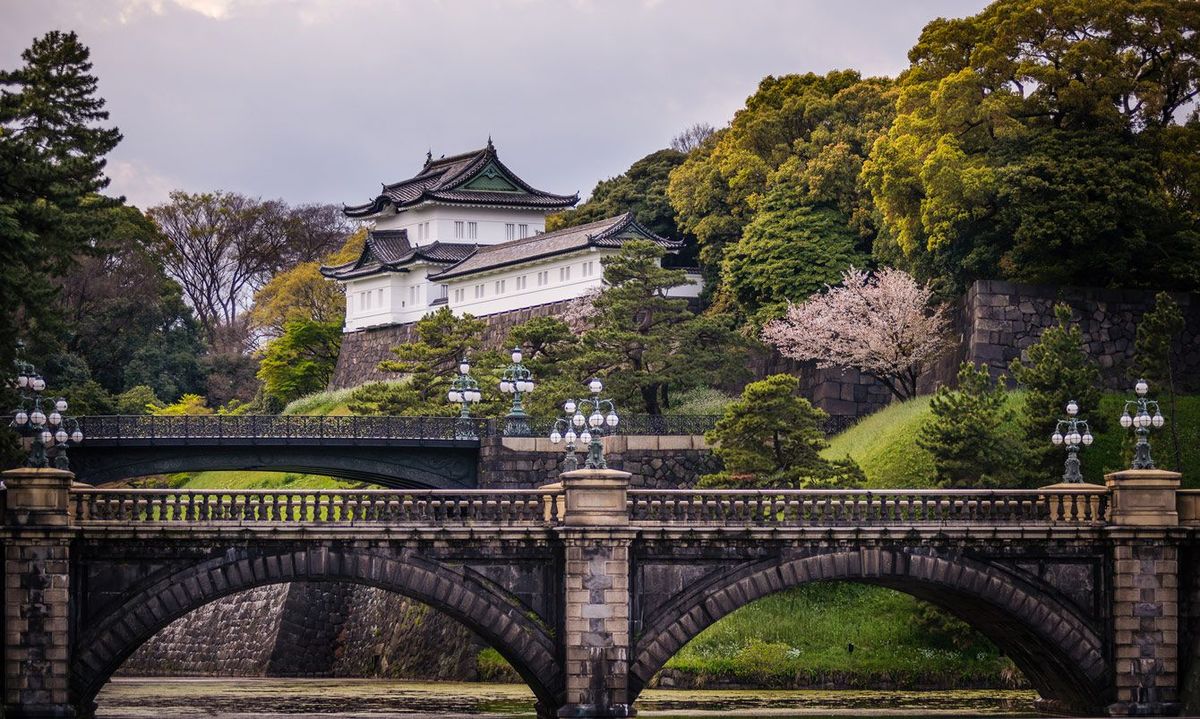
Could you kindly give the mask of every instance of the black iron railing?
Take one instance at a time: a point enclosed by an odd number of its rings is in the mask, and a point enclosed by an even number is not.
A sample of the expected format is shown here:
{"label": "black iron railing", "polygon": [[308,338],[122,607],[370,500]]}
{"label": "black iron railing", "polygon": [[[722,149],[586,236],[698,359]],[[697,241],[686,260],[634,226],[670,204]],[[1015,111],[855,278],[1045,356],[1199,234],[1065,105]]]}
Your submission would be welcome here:
{"label": "black iron railing", "polygon": [[[135,416],[89,416],[81,418],[81,427],[86,439],[99,440],[300,439],[375,440],[447,440],[491,436],[503,433],[505,421],[493,419],[471,419],[466,422],[454,417],[253,415],[171,416]],[[714,426],[719,416],[672,416],[624,415],[616,432],[623,435],[702,435]],[[548,435],[553,422],[534,419],[530,430],[536,436]]]}
{"label": "black iron railing", "polygon": [[90,416],[80,419],[86,440],[277,439],[414,440],[449,440],[485,436],[495,431],[490,420],[482,419],[463,420],[452,417],[251,415],[215,415],[210,416]]}

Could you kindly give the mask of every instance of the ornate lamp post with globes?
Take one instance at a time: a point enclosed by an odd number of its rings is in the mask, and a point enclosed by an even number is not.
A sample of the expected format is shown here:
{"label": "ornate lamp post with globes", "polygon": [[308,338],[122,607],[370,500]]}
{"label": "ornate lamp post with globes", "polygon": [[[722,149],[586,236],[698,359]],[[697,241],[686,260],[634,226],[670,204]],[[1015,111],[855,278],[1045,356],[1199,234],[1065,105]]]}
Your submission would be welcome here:
{"label": "ornate lamp post with globes", "polygon": [[459,374],[452,380],[451,387],[447,394],[448,402],[460,404],[460,414],[456,427],[456,439],[473,439],[477,437],[474,426],[471,421],[470,410],[471,405],[480,402],[482,398],[478,383],[470,374],[470,364],[468,356],[464,356],[459,363]]}
{"label": "ornate lamp post with globes", "polygon": [[530,432],[528,417],[523,408],[522,401],[523,395],[532,392],[535,386],[531,371],[522,364],[523,354],[519,346],[513,349],[511,353],[512,362],[504,371],[499,386],[501,392],[512,395],[513,399],[510,411],[506,418],[505,435],[510,436],[529,436]]}
{"label": "ornate lamp post with globes", "polygon": [[1160,412],[1158,402],[1144,398],[1148,391],[1148,383],[1143,379],[1138,379],[1134,388],[1136,399],[1126,401],[1119,423],[1126,429],[1133,428],[1137,439],[1132,465],[1132,469],[1153,469],[1154,465],[1151,456],[1148,438],[1151,427],[1158,429],[1165,425],[1165,418]]}
{"label": "ornate lamp post with globes", "polygon": [[1067,418],[1058,420],[1055,432],[1051,435],[1051,440],[1054,445],[1066,445],[1067,455],[1063,480],[1069,483],[1083,483],[1083,478],[1080,469],[1080,462],[1078,454],[1082,446],[1090,446],[1094,440],[1086,420],[1078,419],[1079,405],[1075,400],[1070,400],[1066,406]]}
{"label": "ornate lamp post with globes", "polygon": [[[601,440],[605,434],[612,434],[620,422],[612,400],[599,397],[604,385],[598,378],[592,378],[587,385],[593,396],[581,400],[569,399],[562,405],[567,417],[558,419],[550,436],[551,443],[557,444],[565,439],[567,456],[564,460],[564,470],[569,471],[578,467],[575,455],[575,440],[588,444],[588,453],[584,465],[590,469],[607,469]],[[565,434],[559,431],[565,426]]]}
{"label": "ornate lamp post with globes", "polygon": [[10,426],[24,437],[31,439],[27,466],[35,468],[49,468],[51,458],[56,469],[69,470],[68,447],[82,443],[84,438],[77,421],[64,415],[69,405],[62,396],[52,401],[41,396],[47,384],[33,366],[26,362],[18,361],[15,385],[21,400],[20,406],[14,410]]}

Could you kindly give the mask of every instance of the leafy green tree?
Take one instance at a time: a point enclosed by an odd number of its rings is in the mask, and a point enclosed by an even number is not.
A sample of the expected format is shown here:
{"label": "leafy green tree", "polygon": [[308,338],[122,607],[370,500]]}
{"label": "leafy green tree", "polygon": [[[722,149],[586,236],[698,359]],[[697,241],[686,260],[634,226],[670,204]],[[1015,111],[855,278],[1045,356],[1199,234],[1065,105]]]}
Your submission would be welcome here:
{"label": "leafy green tree", "polygon": [[340,321],[330,322],[317,322],[310,320],[290,320],[284,326],[283,334],[268,343],[264,350],[257,374],[263,385],[265,392],[284,404],[307,394],[324,389],[332,376],[337,360],[342,338],[342,326]]}
{"label": "leafy green tree", "polygon": [[801,302],[828,285],[838,284],[845,269],[854,266],[863,266],[869,258],[857,249],[858,237],[848,225],[845,216],[833,208],[806,204],[794,186],[787,182],[769,190],[739,240],[727,249],[720,279],[743,311],[759,326],[782,315],[790,302]]}
{"label": "leafy green tree", "polygon": [[336,265],[355,260],[361,252],[367,233],[365,227],[349,236],[342,248],[320,261],[304,262],[276,274],[256,292],[249,316],[250,325],[254,330],[274,336],[281,335],[288,321],[299,320],[326,323],[342,321],[345,314],[345,294],[338,285],[320,274],[320,264]]}
{"label": "leafy green tree", "polygon": [[115,399],[115,408],[118,415],[144,415],[150,413],[152,407],[163,406],[162,402],[155,394],[153,389],[146,385],[136,385],[119,394]]}
{"label": "leafy green tree", "polygon": [[665,250],[654,242],[638,240],[627,242],[620,252],[602,260],[604,271],[604,290],[594,299],[591,328],[583,334],[577,375],[602,374],[609,389],[624,406],[641,405],[648,414],[661,414],[664,407],[669,407],[669,390],[702,385],[713,385],[736,379],[745,373],[744,340],[738,340],[725,322],[718,318],[697,318],[688,308],[687,299],[667,296],[667,290],[687,282],[683,270],[664,268],[659,264]]}
{"label": "leafy green tree", "polygon": [[895,110],[890,80],[879,78],[863,79],[856,71],[844,70],[821,75],[809,74],[764,77],[755,93],[735,115],[729,127],[708,136],[671,175],[668,194],[682,230],[697,236],[703,262],[719,268],[727,249],[741,237],[744,227],[754,219],[769,191],[777,185],[791,186],[803,205],[823,205],[837,211],[848,228],[864,239],[874,234],[869,197],[858,181],[859,170],[875,138],[885,131]]}
{"label": "leafy green tree", "polygon": [[189,393],[182,396],[177,401],[170,404],[154,407],[150,413],[156,416],[208,416],[217,413],[208,404],[204,396]]}
{"label": "leafy green tree", "polygon": [[941,386],[931,399],[931,414],[917,443],[933,455],[938,486],[948,488],[999,487],[1017,486],[1020,476],[1019,453],[1013,451],[1015,441],[1006,428],[1011,419],[1011,413],[1005,410],[1005,390],[1003,378],[993,383],[988,369],[965,361],[959,368],[956,387]]}
{"label": "leafy green tree", "polygon": [[596,185],[587,201],[573,209],[547,217],[547,230],[554,230],[588,223],[632,211],[639,223],[660,236],[676,239],[685,239],[679,230],[674,211],[667,196],[667,188],[671,171],[682,164],[687,155],[674,149],[663,149],[652,153],[636,161],[621,175],[601,181]]}
{"label": "leafy green tree", "polygon": [[1157,293],[1154,309],[1144,315],[1137,327],[1135,345],[1135,362],[1138,374],[1154,387],[1165,391],[1167,395],[1167,428],[1172,437],[1174,468],[1178,472],[1182,462],[1182,451],[1178,432],[1176,406],[1176,378],[1185,320],[1179,306],[1167,292]]}
{"label": "leafy green tree", "polygon": [[[911,64],[898,81],[899,97],[896,120],[873,146],[861,173],[882,229],[875,247],[878,260],[907,268],[923,279],[937,279],[943,292],[958,292],[976,277],[1096,285],[1126,285],[1143,281],[1182,287],[1197,287],[1200,246],[1195,198],[1182,187],[1195,184],[1200,167],[1186,158],[1200,140],[1193,106],[1200,84],[1200,5],[1149,0],[1085,0],[1048,3],[1041,0],[1001,0],[968,18],[930,21],[909,54]],[[1135,261],[1142,271],[1131,276],[1126,270]]]}
{"label": "leafy green tree", "polygon": [[799,380],[791,375],[777,374],[747,385],[739,399],[729,404],[717,425],[704,436],[724,464],[725,472],[702,477],[700,486],[827,488],[859,486],[866,479],[861,470],[851,459],[829,461],[819,455],[828,445],[821,425],[829,416],[798,395]]}
{"label": "leafy green tree", "polygon": [[100,415],[110,415],[116,413],[116,403],[114,397],[102,386],[94,380],[90,379],[84,382],[63,388],[61,394],[68,402],[68,412],[71,416]]}
{"label": "leafy green tree", "polygon": [[1027,349],[1025,359],[1015,358],[1010,365],[1010,373],[1026,391],[1022,415],[1030,480],[1036,483],[1059,475],[1062,462],[1062,450],[1050,443],[1049,439],[1070,400],[1075,400],[1080,406],[1080,417],[1088,420],[1093,434],[1104,429],[1105,419],[1098,411],[1101,394],[1101,376],[1098,366],[1086,353],[1083,344],[1082,329],[1072,321],[1072,309],[1063,303],[1054,307],[1056,323],[1044,329],[1037,343]]}
{"label": "leafy green tree", "polygon": [[175,397],[186,391],[203,391],[204,381],[198,358],[205,350],[191,312],[183,301],[180,287],[167,277],[154,252],[158,229],[136,208],[121,206],[100,211],[98,221],[102,234],[89,244],[89,249],[57,282],[61,287],[57,303],[65,328],[57,335],[62,341],[62,351],[80,357],[94,378],[113,394],[137,384],[149,384],[160,396]]}

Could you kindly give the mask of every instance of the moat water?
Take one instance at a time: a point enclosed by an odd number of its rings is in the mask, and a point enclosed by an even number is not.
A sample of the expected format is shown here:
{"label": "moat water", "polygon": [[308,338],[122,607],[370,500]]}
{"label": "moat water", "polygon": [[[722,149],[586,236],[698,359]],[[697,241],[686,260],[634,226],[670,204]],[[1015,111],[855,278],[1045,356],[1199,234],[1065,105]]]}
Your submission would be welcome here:
{"label": "moat water", "polygon": [[[249,719],[253,717],[301,719],[511,719],[532,717],[533,695],[523,686],[510,684],[446,683],[345,679],[205,679],[119,678],[109,683],[98,697],[98,719]],[[921,692],[872,691],[647,690],[638,701],[639,716],[665,718],[737,717],[741,719],[803,717],[1036,717],[1034,692],[1017,690],[976,690]]]}

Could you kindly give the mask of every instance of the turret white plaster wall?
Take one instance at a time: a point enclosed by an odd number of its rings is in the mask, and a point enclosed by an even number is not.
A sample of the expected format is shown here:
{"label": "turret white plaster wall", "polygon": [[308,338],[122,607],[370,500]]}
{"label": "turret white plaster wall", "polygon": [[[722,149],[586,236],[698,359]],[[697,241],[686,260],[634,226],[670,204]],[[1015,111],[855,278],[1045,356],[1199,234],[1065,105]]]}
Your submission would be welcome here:
{"label": "turret white plaster wall", "polygon": [[[386,230],[407,229],[409,242],[414,246],[422,246],[437,241],[445,243],[496,244],[521,237],[521,225],[525,226],[526,237],[544,231],[546,212],[541,210],[503,209],[431,204],[427,204],[393,214],[377,216],[375,220],[376,229]],[[463,222],[461,238],[457,232],[455,222]],[[470,222],[476,223],[475,237],[470,236]],[[513,237],[508,237],[507,226],[513,224]]]}

